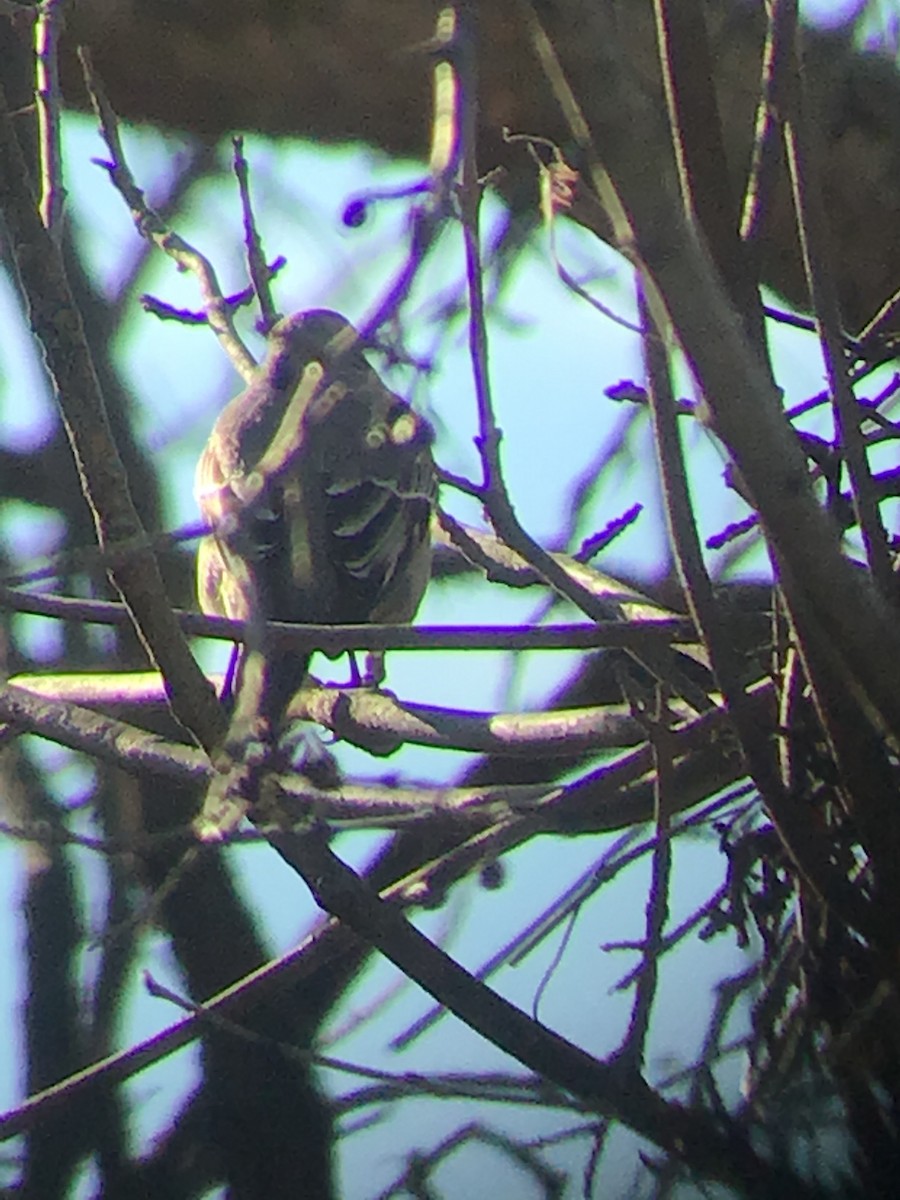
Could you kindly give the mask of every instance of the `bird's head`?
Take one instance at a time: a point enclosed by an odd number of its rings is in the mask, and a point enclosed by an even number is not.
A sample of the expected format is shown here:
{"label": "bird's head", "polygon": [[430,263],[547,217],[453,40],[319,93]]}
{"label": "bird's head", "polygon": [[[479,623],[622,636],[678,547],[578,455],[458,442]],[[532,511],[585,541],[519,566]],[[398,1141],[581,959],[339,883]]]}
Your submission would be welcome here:
{"label": "bird's head", "polygon": [[278,390],[292,388],[308,363],[319,360],[326,370],[358,360],[362,356],[358,332],[342,315],[330,310],[318,309],[295,313],[282,319],[274,325],[269,335],[265,371]]}

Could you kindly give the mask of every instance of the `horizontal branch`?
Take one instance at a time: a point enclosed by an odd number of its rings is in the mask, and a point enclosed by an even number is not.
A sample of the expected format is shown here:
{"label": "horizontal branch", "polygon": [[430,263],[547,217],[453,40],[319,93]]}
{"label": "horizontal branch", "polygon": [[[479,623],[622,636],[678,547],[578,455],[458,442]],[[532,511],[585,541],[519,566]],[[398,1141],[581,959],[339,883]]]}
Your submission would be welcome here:
{"label": "horizontal branch", "polygon": [[[468,787],[408,787],[345,783],[334,789],[315,787],[296,772],[279,780],[299,825],[312,818],[361,826],[394,827],[439,816],[472,822],[477,826],[528,816],[528,825],[516,828],[504,842],[506,849],[542,830],[580,833],[617,828],[650,819],[653,799],[646,786],[653,773],[653,757],[647,745],[640,746],[561,787],[551,784]],[[213,772],[204,753],[58,698],[48,699],[17,685],[0,688],[0,720],[22,731],[37,734],[131,772],[154,772],[187,785],[201,785]],[[358,707],[363,713],[368,705],[376,719],[386,711],[397,712],[399,722],[433,721],[439,737],[442,723],[477,737],[498,737],[505,752],[517,741],[522,753],[533,754],[540,745],[549,756],[572,751],[562,730],[570,719],[585,751],[600,750],[599,737],[610,714],[601,708],[518,716],[462,713],[423,707],[407,709],[388,696],[360,694]],[[718,707],[698,718],[682,722],[673,729],[673,753],[683,777],[675,812],[690,806],[704,795],[732,782],[743,774],[739,757],[728,750],[728,712]],[[763,683],[749,689],[754,713],[761,724],[770,729],[774,720],[772,683]],[[612,727],[627,729],[621,714],[613,714]],[[701,777],[694,787],[688,777],[697,766]],[[378,733],[384,738],[384,722],[378,719]],[[695,761],[693,751],[708,750]],[[591,742],[591,728],[598,736]]]}
{"label": "horizontal branch", "polygon": [[[670,644],[688,644],[696,641],[696,631],[687,618],[650,618],[645,619],[533,626],[484,625],[422,626],[359,624],[299,624],[273,621],[266,623],[276,649],[308,648],[334,656],[351,649],[458,650],[540,650],[589,649]],[[123,603],[87,600],[20,591],[0,585],[0,609],[72,621],[114,626],[127,624],[130,618]],[[243,643],[245,636],[245,622],[178,609],[172,611],[185,634]]]}

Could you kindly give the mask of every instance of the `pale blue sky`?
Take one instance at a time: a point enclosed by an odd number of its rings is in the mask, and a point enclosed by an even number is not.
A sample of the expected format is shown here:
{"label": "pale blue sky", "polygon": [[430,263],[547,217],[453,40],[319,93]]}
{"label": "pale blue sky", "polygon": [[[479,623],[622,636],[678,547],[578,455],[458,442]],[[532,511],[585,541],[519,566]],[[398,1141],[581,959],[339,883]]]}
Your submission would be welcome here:
{"label": "pale blue sky", "polygon": [[[491,369],[510,489],[522,523],[541,540],[557,538],[572,479],[597,455],[623,411],[603,397],[605,386],[641,375],[636,343],[558,283],[542,238],[526,254],[502,300],[503,321],[492,322]],[[417,164],[386,164],[366,151],[297,147],[249,138],[246,148],[256,209],[268,253],[289,257],[275,295],[284,311],[331,306],[358,320],[387,285],[402,256],[403,201],[381,204],[362,230],[343,230],[338,217],[347,199],[364,187],[408,183],[422,173]],[[240,385],[209,333],[156,322],[134,303],[116,350],[137,407],[137,423],[165,467],[169,527],[197,520],[189,480],[216,411]],[[619,1037],[628,1007],[605,993],[632,957],[598,953],[601,942],[640,934],[647,873],[639,867],[585,908],[559,972],[542,999],[541,1017],[594,1052],[608,1051]],[[507,885],[492,894],[465,883],[447,911],[429,916],[424,925],[433,930],[453,921],[452,950],[468,965],[478,965],[603,852],[601,839],[534,843],[512,856]],[[103,152],[90,120],[67,122],[66,155],[70,209],[102,278],[111,281],[136,252],[136,238],[125,206],[90,158]],[[661,545],[651,447],[646,429],[632,440],[634,466],[613,469],[598,488],[577,532],[585,537],[640,499],[646,514],[599,564],[647,574],[660,559]],[[426,1009],[428,1001],[409,985],[377,1022],[361,1029],[334,1053],[396,1070],[490,1065],[500,1058],[446,1019],[405,1055],[385,1054],[385,1040]],[[435,659],[410,653],[390,656],[388,683],[402,698],[474,708],[506,706],[507,659],[482,652]],[[345,1196],[362,1200],[397,1172],[404,1144],[428,1145],[461,1122],[460,1112],[447,1104],[406,1104],[389,1126],[349,1139],[344,1150]],[[720,942],[690,946],[674,959],[664,979],[654,1053],[690,1056],[714,979],[738,965],[739,955]],[[439,427],[438,457],[451,470],[475,474],[475,410],[462,325],[432,378],[414,394]],[[47,403],[30,340],[12,315],[9,287],[0,279],[3,378],[0,382],[0,441],[37,442],[45,425]],[[292,944],[312,909],[298,882],[264,846],[230,855],[277,951]],[[240,217],[234,188],[216,185],[195,196],[178,230],[213,258],[226,292],[245,285],[239,253]],[[431,589],[419,617],[429,623],[524,620],[538,605],[539,595],[468,583]],[[604,302],[626,316],[632,306],[630,284],[611,253],[577,229],[565,229],[559,241],[567,266],[579,277],[591,272]],[[697,428],[686,435],[703,485],[698,500],[705,535],[744,511],[724,485],[719,454],[707,435]],[[160,1126],[187,1084],[190,1051],[133,1080],[143,1133]],[[773,336],[789,403],[822,387],[821,359],[809,335],[779,328]],[[15,965],[23,931],[16,912],[23,863],[14,845],[0,842],[0,959]],[[675,903],[684,913],[714,886],[722,867],[716,853],[687,842],[677,852]],[[125,135],[130,166],[149,194],[180,148],[177,140],[143,132]],[[554,937],[521,967],[501,973],[497,986],[527,1009],[557,943]],[[194,282],[159,256],[140,285],[174,304],[199,307]],[[534,655],[516,677],[515,704],[534,703],[568,667],[550,655]],[[459,239],[436,256],[417,289],[409,317],[437,291],[461,280]],[[178,1017],[166,1004],[136,992],[125,1023],[125,1042],[145,1037]],[[452,778],[463,757],[412,750],[390,761],[390,769],[428,777]],[[7,514],[0,517],[2,535],[27,528],[30,555],[53,550],[54,524],[38,515]],[[141,963],[174,988],[181,986],[164,940],[148,936]],[[55,749],[60,798],[74,801],[84,789],[87,768]],[[0,984],[0,1020],[16,1031],[22,983],[9,970]],[[21,1086],[9,1060],[0,1075],[0,1109],[16,1103]],[[35,644],[52,633],[48,622],[22,622]],[[384,986],[394,975],[379,963],[367,982]],[[478,1175],[464,1192],[477,1200],[496,1191],[478,1191]],[[404,392],[411,379],[397,372],[391,385]],[[96,888],[97,872],[86,871],[87,886]],[[487,228],[500,212],[489,203]],[[88,976],[95,950],[84,954]],[[361,770],[361,754],[346,761]],[[680,1002],[688,985],[693,1003]]]}

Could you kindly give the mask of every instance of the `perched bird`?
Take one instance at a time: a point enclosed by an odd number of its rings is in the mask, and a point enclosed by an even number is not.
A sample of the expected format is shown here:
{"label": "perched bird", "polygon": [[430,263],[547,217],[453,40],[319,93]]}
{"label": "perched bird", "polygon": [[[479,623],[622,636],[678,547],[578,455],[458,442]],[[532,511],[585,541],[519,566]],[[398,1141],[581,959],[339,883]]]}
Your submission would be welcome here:
{"label": "perched bird", "polygon": [[[335,311],[313,310],[283,318],[270,330],[267,354],[251,384],[220,413],[197,467],[195,491],[210,532],[201,542],[197,562],[199,602],[204,612],[252,622],[255,618],[308,623],[402,623],[413,619],[431,573],[430,521],[436,488],[430,424],[387,388],[365,358],[355,329]],[[307,675],[309,652],[280,650],[267,665],[258,715],[277,727],[289,700]],[[239,696],[243,673],[239,662],[236,687]]]}

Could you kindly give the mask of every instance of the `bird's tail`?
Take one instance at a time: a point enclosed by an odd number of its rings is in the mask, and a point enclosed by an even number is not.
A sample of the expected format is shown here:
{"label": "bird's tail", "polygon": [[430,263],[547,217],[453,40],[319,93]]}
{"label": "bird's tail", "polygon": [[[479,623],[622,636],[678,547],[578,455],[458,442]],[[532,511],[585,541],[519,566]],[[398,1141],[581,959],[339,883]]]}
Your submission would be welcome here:
{"label": "bird's tail", "polygon": [[308,721],[291,725],[285,715],[291,700],[308,675],[309,653],[266,654],[261,648],[245,648],[240,651],[232,691],[229,730],[216,764],[217,772],[208,789],[202,808],[193,825],[203,841],[220,841],[236,829],[244,815],[255,806],[264,772],[302,775],[316,788],[333,788],[341,782],[336,760]]}

